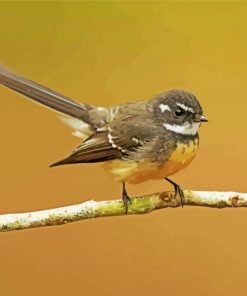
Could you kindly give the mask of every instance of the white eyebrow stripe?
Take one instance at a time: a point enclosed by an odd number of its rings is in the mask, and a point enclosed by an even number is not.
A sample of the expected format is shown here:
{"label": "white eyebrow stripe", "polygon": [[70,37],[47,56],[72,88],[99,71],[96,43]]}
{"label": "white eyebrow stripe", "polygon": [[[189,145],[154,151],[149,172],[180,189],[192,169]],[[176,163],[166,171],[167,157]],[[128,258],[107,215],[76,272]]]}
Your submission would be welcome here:
{"label": "white eyebrow stripe", "polygon": [[192,108],[181,103],[176,103],[176,105],[180,107],[186,111],[190,111],[191,113],[195,113],[193,109],[194,108]]}
{"label": "white eyebrow stripe", "polygon": [[162,113],[164,113],[166,111],[171,111],[170,107],[166,104],[163,104],[163,103],[159,105],[159,107]]}

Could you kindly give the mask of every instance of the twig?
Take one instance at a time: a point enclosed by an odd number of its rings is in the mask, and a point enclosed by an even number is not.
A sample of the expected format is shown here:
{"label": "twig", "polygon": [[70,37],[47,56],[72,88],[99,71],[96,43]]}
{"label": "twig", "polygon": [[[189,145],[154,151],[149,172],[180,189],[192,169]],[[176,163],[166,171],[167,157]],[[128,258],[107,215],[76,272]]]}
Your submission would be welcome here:
{"label": "twig", "polygon": [[[88,201],[80,204],[58,208],[26,213],[10,214],[0,215],[0,232],[17,230],[38,227],[59,225],[81,220],[100,217],[115,216],[125,216],[125,209],[121,200],[112,200],[110,201]],[[215,192],[193,191],[185,190],[185,205],[194,206],[202,206],[214,208],[237,207],[247,207],[247,193],[225,192]],[[174,198],[174,192],[169,191],[140,197],[132,198],[132,202],[128,210],[127,215],[134,214],[145,214],[160,209],[170,207],[174,208],[180,206],[180,201],[178,198]]]}

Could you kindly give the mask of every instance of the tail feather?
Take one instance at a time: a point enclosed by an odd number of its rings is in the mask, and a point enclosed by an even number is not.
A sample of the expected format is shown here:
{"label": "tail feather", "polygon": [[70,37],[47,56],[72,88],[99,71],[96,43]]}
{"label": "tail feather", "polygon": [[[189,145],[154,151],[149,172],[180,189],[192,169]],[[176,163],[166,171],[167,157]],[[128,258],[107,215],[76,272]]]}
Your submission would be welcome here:
{"label": "tail feather", "polygon": [[0,64],[0,84],[1,84],[35,101],[55,110],[84,121],[90,124],[88,112],[94,108],[94,107],[86,104],[82,104],[74,101],[69,98],[50,89],[37,83],[18,75],[9,69],[4,66]]}

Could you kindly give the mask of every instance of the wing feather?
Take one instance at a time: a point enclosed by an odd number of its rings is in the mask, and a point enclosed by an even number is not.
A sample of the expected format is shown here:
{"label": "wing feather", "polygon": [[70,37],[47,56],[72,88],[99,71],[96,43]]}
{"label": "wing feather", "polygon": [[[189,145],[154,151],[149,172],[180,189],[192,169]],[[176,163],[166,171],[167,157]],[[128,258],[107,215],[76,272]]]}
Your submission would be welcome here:
{"label": "wing feather", "polygon": [[60,165],[78,163],[101,162],[114,159],[119,159],[128,156],[129,153],[133,153],[139,148],[145,145],[149,140],[153,138],[152,129],[152,125],[148,124],[144,126],[145,123],[144,118],[140,118],[140,116],[135,118],[133,117],[127,121],[125,120],[123,115],[123,117],[116,120],[108,125],[103,131],[97,132],[89,138],[76,149],[73,152],[69,157],[63,160],[56,162],[50,166],[56,166]]}
{"label": "wing feather", "polygon": [[51,167],[61,165],[67,164],[84,163],[88,163],[101,162],[113,159],[120,157],[120,151],[112,146],[109,142],[108,137],[108,132],[101,132],[95,134],[88,139],[77,148],[69,157],[55,163],[51,165]]}

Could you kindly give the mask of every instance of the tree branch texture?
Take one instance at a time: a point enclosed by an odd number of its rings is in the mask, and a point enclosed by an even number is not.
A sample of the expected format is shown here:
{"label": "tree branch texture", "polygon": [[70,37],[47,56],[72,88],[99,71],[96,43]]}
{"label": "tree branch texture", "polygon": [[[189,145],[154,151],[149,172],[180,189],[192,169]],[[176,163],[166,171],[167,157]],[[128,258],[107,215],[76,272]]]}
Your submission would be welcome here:
{"label": "tree branch texture", "polygon": [[[179,197],[174,197],[174,192],[168,190],[167,192],[157,193],[140,197],[132,198],[132,202],[128,209],[127,215],[125,213],[125,209],[121,200],[101,201],[87,201],[80,204],[69,206],[33,212],[13,214],[8,214],[0,215],[0,232],[10,231],[38,227],[60,225],[81,220],[102,217],[140,214],[144,214],[164,208],[175,208],[181,205]],[[247,193],[225,192],[216,192],[196,191],[184,190],[185,199],[184,206],[201,206],[214,208],[237,207],[247,207]]]}

